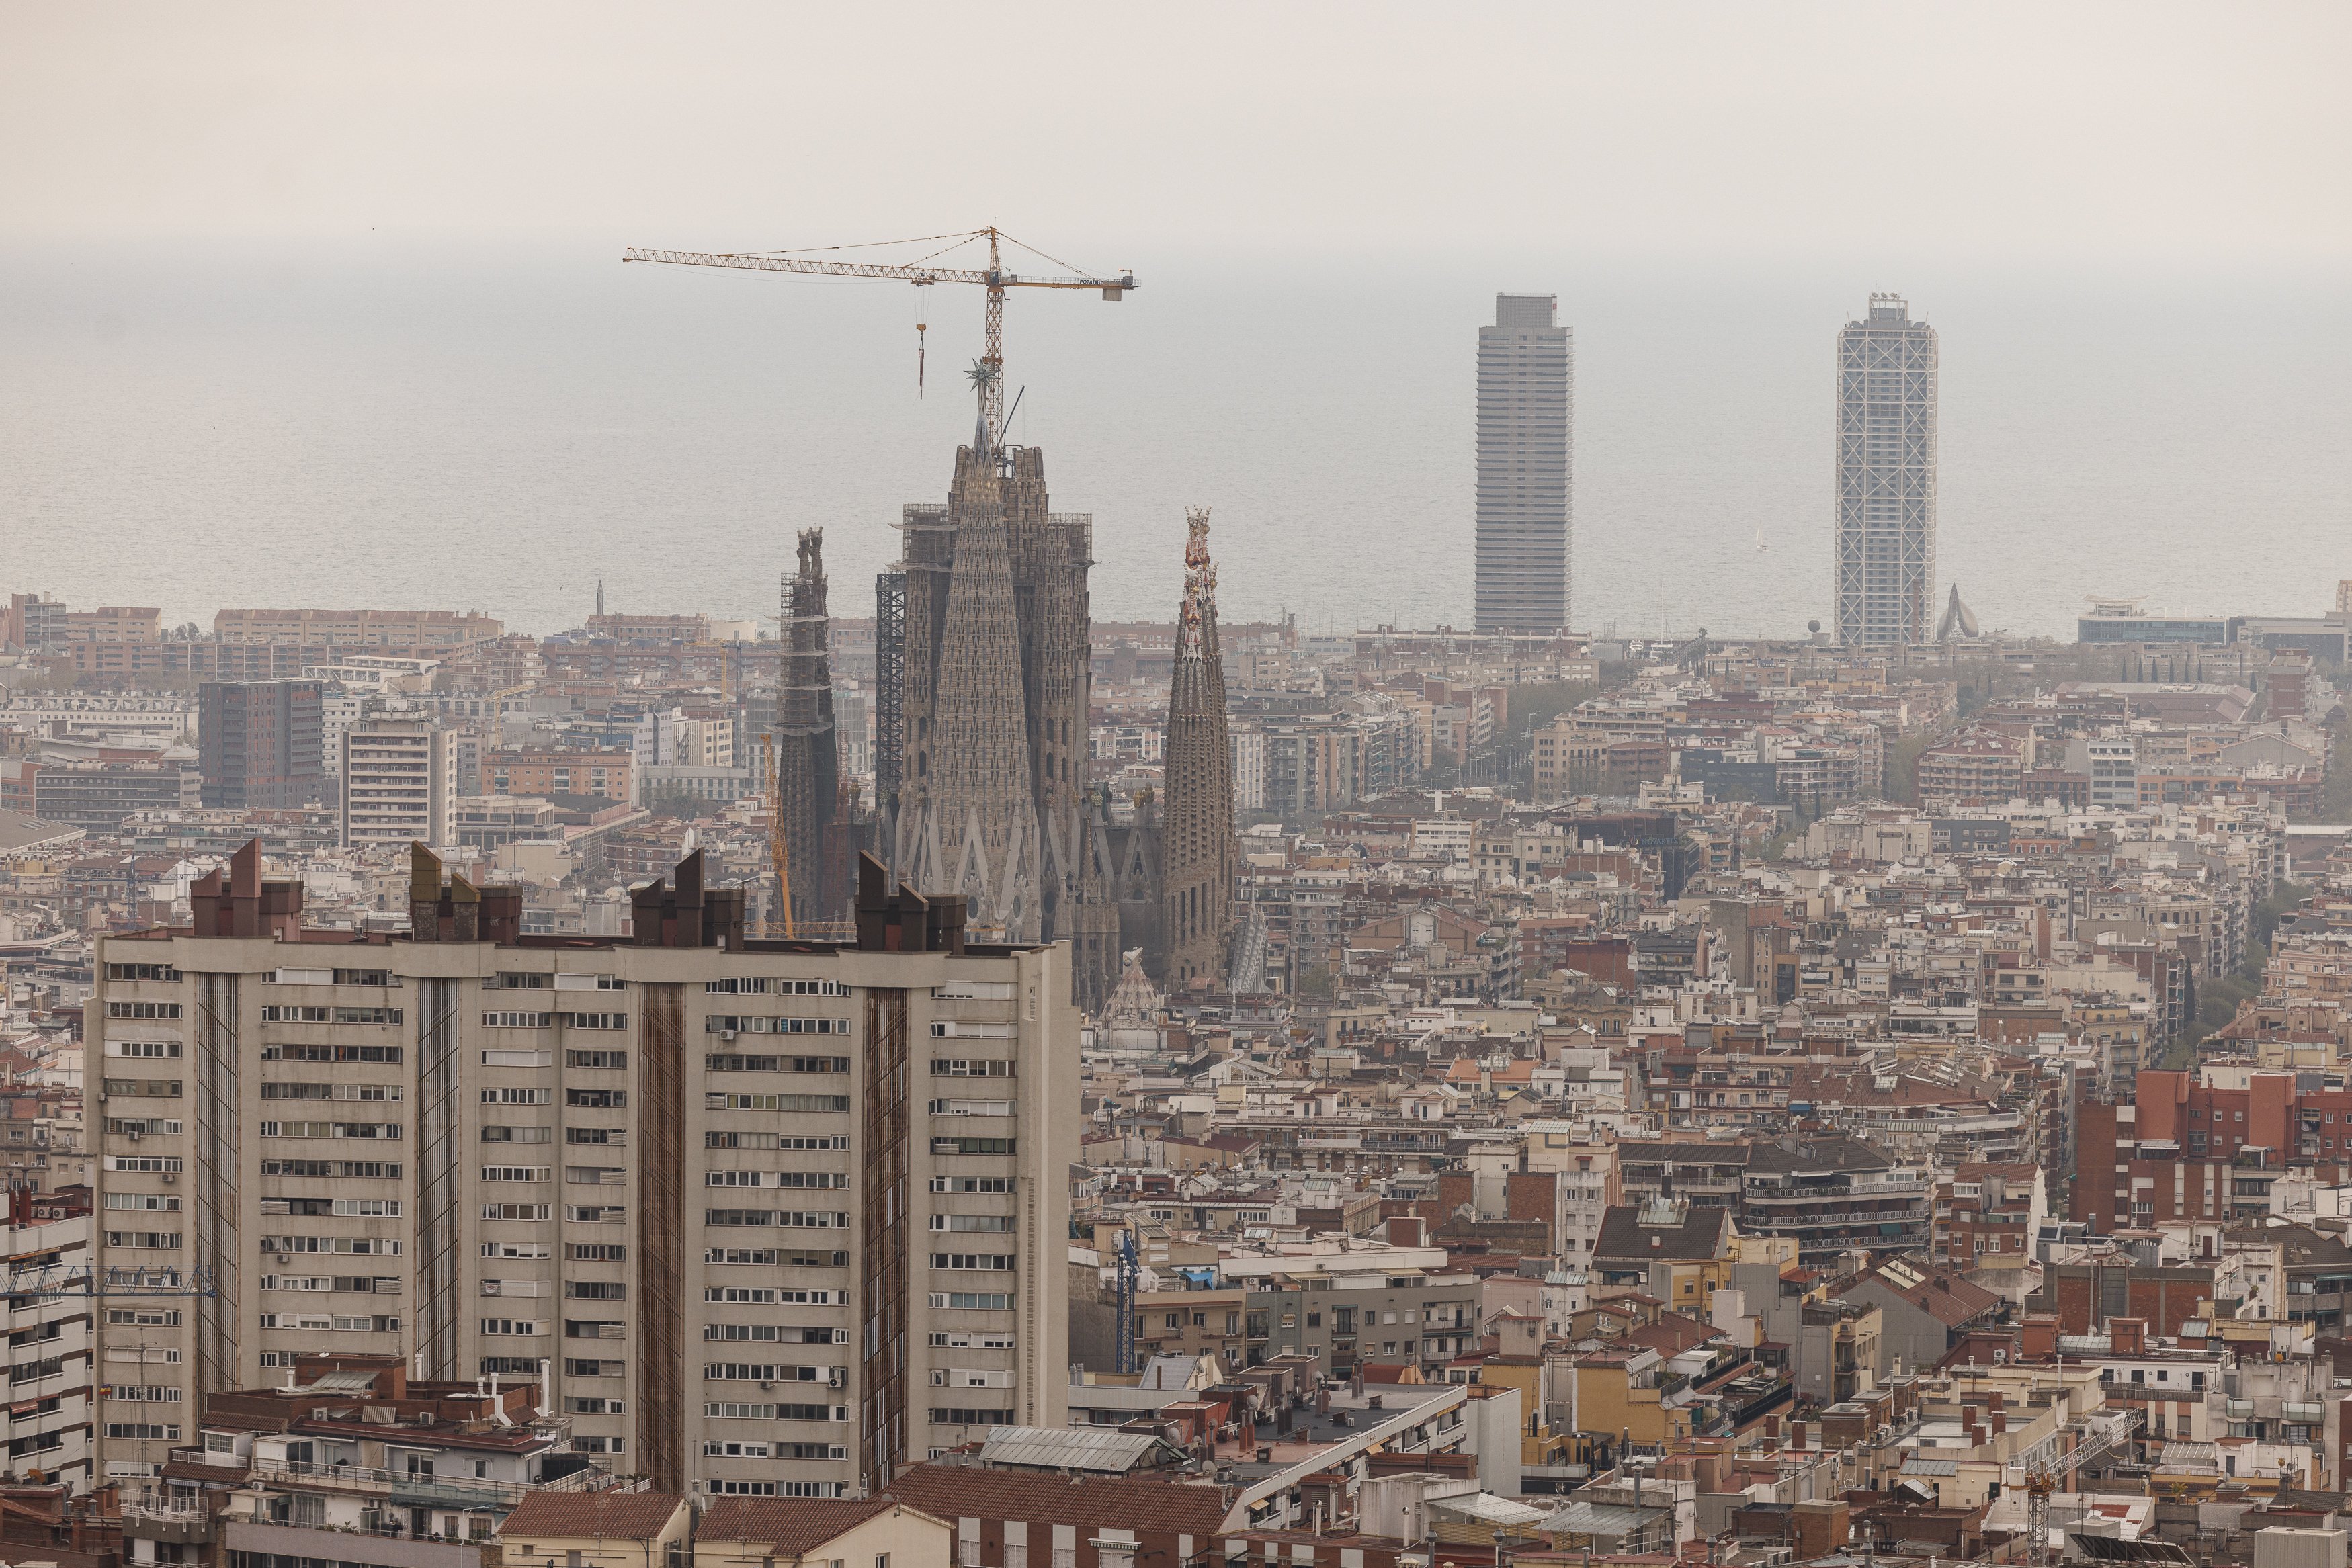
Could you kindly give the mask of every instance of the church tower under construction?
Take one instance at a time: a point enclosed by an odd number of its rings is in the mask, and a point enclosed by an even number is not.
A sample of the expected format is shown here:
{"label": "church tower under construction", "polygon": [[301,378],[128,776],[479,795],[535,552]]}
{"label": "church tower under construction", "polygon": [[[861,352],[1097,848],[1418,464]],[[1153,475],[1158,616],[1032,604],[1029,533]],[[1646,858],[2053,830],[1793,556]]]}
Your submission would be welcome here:
{"label": "church tower under construction", "polygon": [[777,821],[772,826],[772,852],[781,862],[791,901],[793,931],[805,935],[829,930],[842,920],[848,903],[847,847],[838,818],[838,747],[830,674],[827,584],[823,564],[823,530],[811,528],[799,532],[797,570],[784,575],[780,587],[780,662],[774,758]]}
{"label": "church tower under construction", "polygon": [[[1050,513],[1040,449],[999,445],[983,413],[971,445],[959,449],[948,504],[905,507],[902,563],[879,582],[878,680],[895,687],[877,701],[877,781],[895,877],[921,894],[960,894],[968,900],[971,936],[988,942],[1071,941],[1074,994],[1082,1006],[1097,1008],[1116,978],[1118,930],[1087,849],[1090,517]],[[975,372],[985,410],[988,368]]]}
{"label": "church tower under construction", "polygon": [[1236,870],[1231,759],[1215,601],[1216,571],[1208,553],[1209,510],[1190,507],[1184,594],[1180,612],[1164,754],[1166,803],[1160,827],[1161,894],[1159,935],[1166,946],[1162,980],[1171,992],[1224,984]]}

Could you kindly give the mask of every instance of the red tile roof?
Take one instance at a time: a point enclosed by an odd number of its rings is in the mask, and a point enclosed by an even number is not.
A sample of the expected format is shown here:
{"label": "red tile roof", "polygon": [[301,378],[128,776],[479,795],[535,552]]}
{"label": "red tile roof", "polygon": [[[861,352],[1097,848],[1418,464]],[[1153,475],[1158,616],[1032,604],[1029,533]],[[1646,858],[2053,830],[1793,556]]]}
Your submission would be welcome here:
{"label": "red tile roof", "polygon": [[1866,1285],[1875,1285],[1944,1322],[1948,1328],[1957,1328],[1976,1322],[2000,1304],[2002,1298],[1947,1270],[1930,1270],[1916,1283],[1906,1287],[1879,1270],[1859,1276],[1836,1293],[1843,1299]]}
{"label": "red tile roof", "polygon": [[903,1507],[888,1499],[817,1500],[728,1496],[715,1500],[697,1530],[697,1538],[726,1542],[761,1545],[776,1557],[800,1557],[877,1516]]}
{"label": "red tile roof", "polygon": [[678,1494],[647,1491],[630,1493],[534,1492],[527,1495],[498,1529],[500,1540],[618,1538],[639,1541],[657,1540],[687,1500]]}

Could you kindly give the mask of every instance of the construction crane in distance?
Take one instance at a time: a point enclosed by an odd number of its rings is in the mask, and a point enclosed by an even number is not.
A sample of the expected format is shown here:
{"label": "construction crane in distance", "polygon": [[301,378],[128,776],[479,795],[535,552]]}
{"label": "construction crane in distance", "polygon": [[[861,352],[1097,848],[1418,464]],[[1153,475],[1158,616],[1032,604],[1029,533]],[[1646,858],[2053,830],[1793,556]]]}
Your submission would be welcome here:
{"label": "construction crane in distance", "polygon": [[[87,1262],[65,1262],[53,1244],[5,1258],[5,1281],[0,1294],[27,1301],[72,1297],[117,1296],[214,1297],[218,1292],[211,1265],[125,1266],[99,1267]],[[5,1223],[12,1237],[37,1224],[35,1207],[40,1196],[33,1186],[11,1183],[5,1190]]]}
{"label": "construction crane in distance", "polygon": [[1140,1260],[1132,1226],[1120,1230],[1115,1248],[1116,1291],[1118,1316],[1116,1337],[1116,1369],[1122,1374],[1141,1372],[1138,1349],[1136,1311],[1140,1272]]}
{"label": "construction crane in distance", "polygon": [[[2086,1436],[2073,1451],[2042,1458],[2026,1467],[2027,1527],[2029,1561],[2040,1568],[2049,1562],[2051,1526],[2049,1512],[2051,1496],[2063,1490],[2071,1475],[2079,1486],[2081,1472],[2109,1461],[2134,1441],[2145,1423],[2145,1413],[2132,1408],[2101,1434]],[[2059,1544],[2063,1545],[2063,1528]]]}
{"label": "construction crane in distance", "polygon": [[[983,355],[974,378],[981,392],[983,436],[992,448],[1001,445],[1003,389],[1003,327],[1005,293],[1012,288],[1096,289],[1104,299],[1116,301],[1139,286],[1129,269],[1116,277],[1088,276],[992,226],[966,233],[824,248],[836,251],[947,240],[943,249],[909,264],[815,260],[810,252],[711,253],[628,247],[622,259],[667,265],[898,280],[921,287],[945,283],[980,285],[986,289]],[[1011,244],[1067,269],[1069,276],[1024,276],[1003,269],[999,242]],[[937,267],[930,263],[945,252],[984,238],[989,256],[985,269]]]}
{"label": "construction crane in distance", "polygon": [[100,1269],[86,1264],[53,1263],[12,1269],[0,1287],[0,1294],[32,1301],[76,1297],[215,1297],[218,1291],[210,1265],[158,1269],[111,1267]]}

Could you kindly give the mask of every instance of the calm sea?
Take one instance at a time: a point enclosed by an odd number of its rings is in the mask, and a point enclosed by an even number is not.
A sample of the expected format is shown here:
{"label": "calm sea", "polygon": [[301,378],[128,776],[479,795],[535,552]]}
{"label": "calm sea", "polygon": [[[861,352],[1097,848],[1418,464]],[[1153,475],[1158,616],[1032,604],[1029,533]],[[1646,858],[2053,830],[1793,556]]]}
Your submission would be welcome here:
{"label": "calm sea", "polygon": [[[1577,620],[1595,631],[1794,634],[1828,610],[1832,336],[1874,287],[1905,290],[1942,334],[1940,568],[1990,627],[2064,634],[2087,594],[2137,594],[2174,610],[2315,613],[2352,571],[2352,285],[2318,272],[2145,277],[1941,265],[1892,277],[1838,265],[1612,267],[1537,256],[1496,263],[1136,256],[1142,289],[1115,306],[1084,294],[1015,297],[1007,337],[1017,439],[1044,446],[1055,508],[1095,515],[1097,617],[1168,617],[1180,587],[1183,507],[1211,505],[1228,620],[1295,612],[1310,630],[1469,621],[1474,337],[1496,289],[1557,289],[1575,336]],[[895,557],[900,504],[940,497],[972,415],[960,371],[978,351],[978,291],[619,266],[617,242],[479,254],[466,245],[188,252],[176,247],[0,254],[0,591],[49,590],[73,603],[157,603],[176,622],[226,605],[410,604],[481,609],[532,632],[578,624],[602,580],[615,610],[769,615],[796,528],[824,526],[837,612],[870,612],[871,573]],[[928,321],[928,396],[917,399],[918,312]]]}

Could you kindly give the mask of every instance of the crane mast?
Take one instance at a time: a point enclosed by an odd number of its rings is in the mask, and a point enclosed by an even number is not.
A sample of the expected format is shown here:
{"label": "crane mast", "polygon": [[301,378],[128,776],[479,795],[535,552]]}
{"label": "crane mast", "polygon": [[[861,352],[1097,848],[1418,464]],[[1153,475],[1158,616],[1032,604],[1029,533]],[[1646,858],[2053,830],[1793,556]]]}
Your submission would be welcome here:
{"label": "crane mast", "polygon": [[1138,285],[1130,270],[1117,277],[1030,275],[1009,271],[1003,265],[1000,242],[1022,245],[992,225],[965,234],[925,236],[925,240],[948,240],[959,245],[985,238],[989,250],[986,268],[937,267],[926,260],[903,264],[833,261],[777,253],[712,253],[628,246],[622,259],[626,262],[904,281],[917,287],[953,284],[977,285],[986,289],[982,354],[975,379],[980,385],[982,435],[990,447],[1001,446],[1003,418],[1003,320],[1006,292],[1013,288],[1095,289],[1107,300],[1117,301]]}

